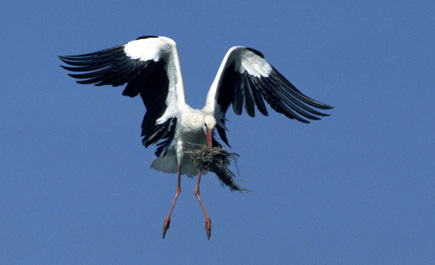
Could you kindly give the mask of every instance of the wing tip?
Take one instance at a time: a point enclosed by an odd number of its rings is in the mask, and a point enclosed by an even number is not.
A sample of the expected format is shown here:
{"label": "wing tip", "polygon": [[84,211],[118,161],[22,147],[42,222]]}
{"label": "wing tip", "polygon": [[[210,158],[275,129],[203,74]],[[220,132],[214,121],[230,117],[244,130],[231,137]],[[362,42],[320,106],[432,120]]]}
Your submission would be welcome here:
{"label": "wing tip", "polygon": [[[334,107],[329,105],[324,104],[327,106],[324,108],[329,110],[330,109],[334,109]],[[328,114],[328,116],[329,116],[329,115]]]}

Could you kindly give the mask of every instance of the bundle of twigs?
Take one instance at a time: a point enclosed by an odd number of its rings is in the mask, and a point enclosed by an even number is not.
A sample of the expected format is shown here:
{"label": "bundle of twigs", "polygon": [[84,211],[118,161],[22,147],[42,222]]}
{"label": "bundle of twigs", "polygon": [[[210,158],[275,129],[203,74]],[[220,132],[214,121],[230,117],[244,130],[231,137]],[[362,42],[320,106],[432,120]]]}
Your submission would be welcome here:
{"label": "bundle of twigs", "polygon": [[237,185],[234,181],[235,174],[228,169],[230,162],[230,158],[234,161],[237,167],[236,160],[239,155],[235,153],[231,153],[226,151],[223,147],[209,147],[205,145],[200,146],[202,147],[183,151],[184,153],[190,157],[198,168],[202,168],[204,170],[214,172],[217,176],[223,185],[227,186],[233,191],[246,191],[246,190]]}

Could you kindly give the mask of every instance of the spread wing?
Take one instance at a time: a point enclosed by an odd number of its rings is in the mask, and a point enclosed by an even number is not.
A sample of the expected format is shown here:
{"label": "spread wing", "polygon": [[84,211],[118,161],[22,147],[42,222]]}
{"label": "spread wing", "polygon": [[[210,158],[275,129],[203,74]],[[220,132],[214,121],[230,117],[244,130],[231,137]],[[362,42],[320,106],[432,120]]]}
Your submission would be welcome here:
{"label": "spread wing", "polygon": [[235,113],[241,115],[244,108],[248,116],[255,117],[255,107],[264,115],[269,115],[265,103],[266,102],[276,111],[283,114],[291,119],[295,119],[301,122],[308,123],[308,119],[313,120],[318,120],[323,116],[330,116],[315,109],[331,109],[332,107],[326,104],[319,102],[308,97],[301,92],[273,67],[268,63],[260,52],[250,48],[237,46],[230,49],[225,56],[223,60],[213,83],[208,94],[205,108],[213,112],[217,122],[217,130],[222,140],[228,145],[228,142],[225,131],[225,114],[231,104]]}
{"label": "spread wing", "polygon": [[133,97],[140,95],[147,110],[143,120],[142,127],[143,144],[147,147],[157,143],[156,155],[165,154],[173,139],[179,110],[185,103],[184,88],[177,49],[174,41],[166,37],[144,36],[123,45],[87,54],[71,56],[58,56],[67,66],[60,66],[73,73],[68,74],[74,78],[79,79],[78,84],[93,84],[97,86],[107,85],[116,86],[127,84],[122,94],[126,96]]}

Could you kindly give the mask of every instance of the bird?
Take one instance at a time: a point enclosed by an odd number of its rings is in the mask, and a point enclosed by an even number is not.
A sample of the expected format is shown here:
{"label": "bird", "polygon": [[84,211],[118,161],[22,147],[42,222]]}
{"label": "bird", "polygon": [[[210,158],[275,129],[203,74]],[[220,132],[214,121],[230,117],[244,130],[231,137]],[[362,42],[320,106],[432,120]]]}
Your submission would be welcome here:
{"label": "bird", "polygon": [[243,46],[234,46],[226,53],[206,97],[205,106],[201,109],[195,109],[186,104],[184,85],[176,42],[168,37],[148,35],[140,37],[125,44],[87,54],[64,56],[58,56],[65,65],[60,66],[70,72],[69,76],[76,79],[78,84],[93,84],[97,86],[109,85],[114,87],[126,85],[121,95],[132,97],[140,95],[146,108],[141,128],[142,143],[146,147],[156,145],[155,158],[150,168],[166,173],[177,173],[177,183],[175,196],[168,214],[164,221],[162,236],[164,238],[169,227],[174,206],[181,191],[180,180],[182,174],[191,177],[198,176],[194,192],[205,215],[205,228],[208,240],[211,234],[211,220],[206,211],[200,196],[200,182],[204,169],[196,166],[193,160],[185,154],[186,150],[195,149],[205,146],[211,148],[222,145],[216,139],[216,131],[222,141],[230,148],[226,133],[226,113],[231,105],[235,114],[241,115],[244,109],[249,116],[255,117],[255,108],[263,115],[268,116],[267,104],[277,112],[303,123],[307,123],[311,120],[316,120],[329,115],[320,111],[333,109],[330,105],[317,101],[303,94],[267,61],[262,53],[257,50]]}

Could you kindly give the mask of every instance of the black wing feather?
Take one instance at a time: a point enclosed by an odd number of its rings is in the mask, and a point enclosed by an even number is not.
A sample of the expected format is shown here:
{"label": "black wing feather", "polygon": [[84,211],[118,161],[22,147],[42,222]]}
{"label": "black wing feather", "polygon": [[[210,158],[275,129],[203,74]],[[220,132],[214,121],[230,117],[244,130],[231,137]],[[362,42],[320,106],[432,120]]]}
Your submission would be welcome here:
{"label": "black wing feather", "polygon": [[242,79],[242,87],[240,90],[244,91],[243,95],[245,110],[248,115],[252,117],[255,117],[255,106],[253,97],[250,84],[249,77],[248,77],[244,75]]}
{"label": "black wing feather", "polygon": [[[248,78],[250,85],[251,91],[253,98],[254,101],[257,108],[263,115],[268,116],[268,112],[263,100],[261,92],[259,92],[259,90],[251,78]],[[254,117],[253,115],[252,117]]]}

